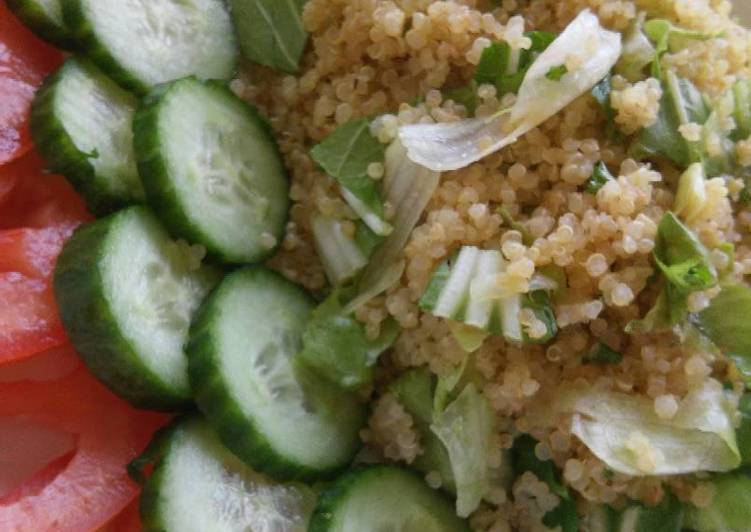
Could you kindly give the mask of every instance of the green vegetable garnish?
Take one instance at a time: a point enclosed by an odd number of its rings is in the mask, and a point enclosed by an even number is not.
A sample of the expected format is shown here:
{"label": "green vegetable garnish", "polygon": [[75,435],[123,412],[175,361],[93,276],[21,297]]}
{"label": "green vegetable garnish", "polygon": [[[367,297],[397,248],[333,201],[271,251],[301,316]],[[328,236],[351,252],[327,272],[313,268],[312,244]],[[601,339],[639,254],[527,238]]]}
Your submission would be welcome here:
{"label": "green vegetable garnish", "polygon": [[564,75],[568,73],[568,68],[564,65],[558,65],[560,66],[553,67],[547,72],[545,77],[553,81],[559,81]]}
{"label": "green vegetable garnish", "polygon": [[376,182],[368,176],[368,168],[371,163],[383,163],[385,154],[384,146],[370,134],[370,122],[366,119],[347,122],[338,128],[322,142],[314,147],[310,153],[313,160],[329,175],[338,181],[342,187],[345,199],[352,208],[375,233],[384,236],[390,234],[391,228],[384,218],[384,207]]}
{"label": "green vegetable garnish", "polygon": [[618,352],[603,343],[598,343],[587,355],[583,357],[582,362],[584,364],[611,365],[619,364],[623,360],[623,356]]}
{"label": "green vegetable garnish", "polygon": [[593,174],[585,185],[585,192],[592,194],[596,194],[608,181],[615,180],[615,177],[612,175],[603,161],[599,161],[594,168]]}

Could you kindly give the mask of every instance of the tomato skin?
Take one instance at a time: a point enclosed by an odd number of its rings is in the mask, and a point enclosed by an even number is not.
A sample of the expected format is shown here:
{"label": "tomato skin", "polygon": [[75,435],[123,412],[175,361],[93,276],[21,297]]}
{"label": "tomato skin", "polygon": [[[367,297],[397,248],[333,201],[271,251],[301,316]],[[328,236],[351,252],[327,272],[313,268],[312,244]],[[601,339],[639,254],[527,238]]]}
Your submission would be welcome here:
{"label": "tomato skin", "polygon": [[0,193],[4,183],[13,183],[11,189],[0,195],[0,228],[13,228],[26,227],[37,228],[66,226],[71,229],[81,223],[93,219],[87,210],[83,200],[63,177],[45,172],[45,164],[36,152],[32,151],[23,157],[0,167]]}
{"label": "tomato skin", "polygon": [[43,471],[33,479],[37,486],[29,486],[0,499],[0,530],[7,532],[88,532],[100,528],[129,505],[137,495],[139,488],[127,475],[125,466],[145,448],[155,430],[167,421],[167,417],[161,414],[136,410],[113,395],[89,373],[84,366],[79,366],[72,374],[60,380],[49,382],[23,382],[0,385],[0,418],[17,418],[46,425],[76,436],[77,445],[72,457],[65,457],[61,464],[52,464],[58,471]]}
{"label": "tomato skin", "polygon": [[57,68],[62,61],[61,53],[40,40],[24,27],[2,1],[0,5],[0,92],[3,104],[0,108],[0,165],[8,162],[24,154],[31,146],[28,124],[29,109],[35,93],[47,75]]}

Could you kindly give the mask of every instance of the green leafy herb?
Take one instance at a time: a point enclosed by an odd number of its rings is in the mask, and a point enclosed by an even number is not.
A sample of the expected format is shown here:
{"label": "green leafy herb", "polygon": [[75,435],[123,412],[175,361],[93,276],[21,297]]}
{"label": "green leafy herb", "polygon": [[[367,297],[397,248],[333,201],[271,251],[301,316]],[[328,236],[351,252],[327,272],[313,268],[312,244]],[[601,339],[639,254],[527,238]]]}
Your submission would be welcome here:
{"label": "green leafy herb", "polygon": [[522,240],[524,244],[529,246],[534,242],[534,238],[524,224],[516,220],[505,206],[501,206],[496,209],[496,211],[501,217],[505,226],[509,227],[511,229],[519,232],[522,236]]}
{"label": "green leafy herb", "polygon": [[737,283],[724,286],[719,295],[712,299],[709,307],[697,315],[695,321],[698,328],[728,357],[733,360],[743,376],[747,386],[751,386],[751,323],[748,318],[751,314],[751,288],[744,284]]}
{"label": "green leafy herb", "polygon": [[546,73],[545,77],[553,81],[559,81],[564,75],[568,73],[568,68],[564,65],[558,65],[560,66],[553,67]]}
{"label": "green leafy herb", "polygon": [[237,32],[240,46],[243,53],[250,60],[285,72],[294,73],[298,71],[300,58],[305,48],[308,36],[303,26],[301,14],[306,0],[230,0],[229,2]]}
{"label": "green leafy herb", "polygon": [[631,149],[633,155],[640,158],[663,157],[669,159],[681,168],[686,168],[693,162],[701,162],[702,157],[699,144],[687,141],[679,131],[679,127],[688,123],[705,124],[710,116],[710,111],[703,96],[691,82],[677,76],[671,71],[666,71],[663,83],[663,93],[656,122],[643,130],[637,142]]}
{"label": "green leafy herb", "polygon": [[370,122],[366,119],[348,122],[338,128],[322,142],[314,147],[310,153],[313,160],[328,174],[339,182],[342,187],[345,199],[353,209],[375,233],[384,236],[390,233],[391,229],[384,219],[383,203],[376,182],[367,175],[368,166],[372,163],[383,163],[385,154],[384,146],[370,134]]}
{"label": "green leafy herb", "polygon": [[682,323],[688,316],[687,296],[692,292],[707,289],[717,284],[718,276],[707,250],[692,231],[682,224],[673,213],[669,212],[663,216],[658,226],[657,238],[653,252],[653,257],[664,277],[666,282],[654,305],[643,319],[629,323],[626,329],[627,333],[644,333],[664,331]]}
{"label": "green leafy herb", "polygon": [[470,84],[465,86],[451,89],[447,89],[443,91],[443,98],[446,100],[452,100],[456,103],[464,106],[471,117],[474,115],[477,104],[477,83],[473,80]]}
{"label": "green leafy herb", "polygon": [[566,487],[561,481],[560,476],[551,460],[541,460],[536,456],[535,448],[539,442],[525,433],[515,438],[512,450],[512,461],[515,473],[518,476],[528,471],[533,473],[539,480],[547,484],[551,492],[561,497],[562,503],[544,516],[544,524],[552,529],[559,525],[564,532],[576,532],[578,528],[578,516],[575,503]]}
{"label": "green leafy herb", "polygon": [[696,31],[687,30],[676,26],[664,19],[654,19],[646,22],[644,26],[644,30],[648,37],[654,42],[656,47],[654,60],[652,64],[652,73],[653,77],[660,78],[662,72],[660,62],[663,55],[669,51],[676,52],[690,44],[690,41],[711,39],[712,35],[707,34]]}
{"label": "green leafy herb", "polygon": [[603,343],[598,343],[582,360],[582,364],[611,365],[619,364],[623,360],[623,356],[618,352]]}
{"label": "green leafy herb", "polygon": [[615,120],[616,113],[611,103],[612,83],[612,76],[610,73],[592,88],[591,93],[599,105],[606,119],[606,133],[611,140],[619,140],[622,136],[616,127]]}
{"label": "green leafy herb", "polygon": [[303,363],[325,378],[346,389],[357,389],[372,381],[374,368],[379,356],[394,343],[400,331],[398,324],[393,320],[388,320],[382,324],[380,336],[373,341],[367,338],[363,325],[343,310],[340,291],[334,291],[327,299],[316,308],[303,334],[303,347],[298,356]]}
{"label": "green leafy herb", "polygon": [[558,331],[556,319],[548,292],[543,290],[537,290],[524,295],[522,299],[522,307],[533,311],[537,319],[543,322],[546,328],[546,332],[544,336],[537,338],[531,338],[524,332],[524,342],[530,344],[542,344],[546,343],[556,336]]}
{"label": "green leafy herb", "polygon": [[599,161],[595,166],[592,175],[585,185],[585,192],[592,194],[596,194],[608,181],[615,180],[615,177],[611,174],[606,165],[603,161]]}
{"label": "green leafy herb", "polygon": [[493,43],[484,49],[476,70],[474,80],[479,84],[491,84],[496,86],[499,96],[510,92],[515,94],[519,89],[528,69],[537,57],[541,53],[555,40],[555,34],[539,31],[532,31],[524,34],[533,42],[528,50],[512,50],[507,43]]}
{"label": "green leafy herb", "polygon": [[734,96],[731,89],[714,103],[712,111],[702,129],[702,138],[698,147],[699,155],[704,165],[707,175],[711,177],[727,174],[736,173],[738,163],[736,155],[735,144],[732,139],[734,131],[728,131],[726,125],[728,121],[734,121],[735,103]]}
{"label": "green leafy herb", "polygon": [[667,280],[679,293],[684,294],[709,288],[717,283],[717,273],[707,250],[692,231],[682,224],[673,213],[668,212],[662,218],[658,226],[657,237],[653,254],[655,261]]}
{"label": "green leafy herb", "polygon": [[656,50],[648,38],[643,31],[644,16],[641,16],[632,23],[629,31],[625,34],[623,44],[623,50],[619,60],[615,67],[615,71],[620,75],[623,76],[631,82],[636,82],[645,78],[644,71],[645,67],[654,61]]}

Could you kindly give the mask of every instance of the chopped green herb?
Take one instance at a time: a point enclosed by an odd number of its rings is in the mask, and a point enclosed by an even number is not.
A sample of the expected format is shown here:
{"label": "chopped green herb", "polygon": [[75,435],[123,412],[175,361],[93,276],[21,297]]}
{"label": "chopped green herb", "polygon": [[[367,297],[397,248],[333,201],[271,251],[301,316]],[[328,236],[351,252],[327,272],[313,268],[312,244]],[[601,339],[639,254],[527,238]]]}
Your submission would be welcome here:
{"label": "chopped green herb", "polygon": [[612,76],[609,74],[591,89],[591,93],[599,105],[606,119],[606,133],[611,140],[618,140],[622,136],[616,127],[615,120],[616,112],[612,106],[610,98],[612,91]]}
{"label": "chopped green herb", "polygon": [[467,110],[470,116],[474,115],[477,104],[477,83],[473,80],[469,85],[451,89],[447,89],[443,91],[443,98],[446,100],[452,100],[456,103],[464,106]]}
{"label": "chopped green herb", "polygon": [[561,482],[560,475],[556,470],[555,465],[551,460],[540,460],[535,453],[535,448],[538,444],[537,440],[526,434],[522,434],[515,439],[512,449],[512,462],[516,476],[528,471],[533,473],[539,480],[547,484],[551,492],[559,496],[562,500],[560,505],[544,516],[544,525],[553,528],[560,526],[563,532],[576,532],[578,528],[578,514],[576,510],[576,506],[565,485]]}
{"label": "chopped green herb", "polygon": [[543,336],[536,338],[529,337],[527,333],[524,333],[524,342],[531,344],[542,344],[546,343],[556,336],[558,331],[557,323],[548,292],[543,290],[537,290],[524,295],[522,298],[522,307],[533,311],[537,319],[543,322],[546,328],[546,332]]}
{"label": "chopped green herb", "polygon": [[582,364],[613,365],[618,364],[623,361],[623,356],[618,352],[603,343],[598,343],[582,360]]}
{"label": "chopped green herb", "polygon": [[372,163],[383,163],[385,154],[384,146],[370,134],[370,122],[366,119],[348,122],[338,128],[322,142],[314,147],[310,153],[313,160],[328,174],[340,183],[345,200],[373,231],[383,236],[389,234],[391,230],[390,226],[385,222],[383,204],[376,182],[367,175],[368,166]]}
{"label": "chopped green herb", "polygon": [[369,257],[377,246],[383,241],[384,237],[381,236],[372,231],[361,219],[356,225],[355,236],[355,242],[362,253],[367,257]]}
{"label": "chopped green herb", "polygon": [[511,229],[519,232],[522,236],[522,242],[526,245],[530,245],[533,243],[534,239],[524,224],[515,220],[509,211],[505,206],[500,206],[495,210],[501,217],[505,226],[509,227]]}
{"label": "chopped green herb", "polygon": [[751,465],[751,394],[746,393],[741,399],[739,403],[739,411],[741,418],[740,424],[736,431],[736,436],[737,442],[741,455],[743,465],[747,466]]}
{"label": "chopped green herb", "polygon": [[707,250],[692,231],[682,224],[673,213],[669,212],[663,216],[658,226],[657,238],[653,254],[655,260],[668,282],[681,293],[688,293],[709,288],[717,283],[717,274]]}
{"label": "chopped green herb", "polygon": [[564,65],[558,65],[560,66],[553,67],[546,73],[545,77],[550,80],[555,81],[559,81],[564,75],[568,73],[568,68]]}
{"label": "chopped green herb", "polygon": [[596,194],[608,181],[615,180],[615,177],[611,174],[606,165],[603,161],[599,161],[595,166],[592,175],[585,185],[585,192],[592,194]]}
{"label": "chopped green herb", "polygon": [[300,59],[305,48],[308,37],[302,22],[302,10],[306,0],[289,0],[285,2],[274,0],[230,0],[229,2],[238,35],[238,39],[242,52],[248,59],[285,72],[294,73],[298,71]]}

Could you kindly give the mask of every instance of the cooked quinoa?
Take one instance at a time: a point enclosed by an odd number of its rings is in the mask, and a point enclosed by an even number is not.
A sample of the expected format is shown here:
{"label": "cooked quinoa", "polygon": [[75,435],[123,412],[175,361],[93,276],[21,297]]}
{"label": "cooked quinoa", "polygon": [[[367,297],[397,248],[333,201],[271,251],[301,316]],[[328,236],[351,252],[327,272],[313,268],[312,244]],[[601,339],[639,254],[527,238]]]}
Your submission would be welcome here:
{"label": "cooked quinoa", "polygon": [[[582,511],[599,502],[622,508],[630,499],[658,505],[669,488],[680,500],[702,507],[712,502],[712,487],[697,475],[633,476],[613,472],[570,432],[570,417],[550,415],[551,405],[575,386],[623,392],[648,399],[661,419],[674,417],[681,399],[710,379],[726,382],[740,395],[743,386],[734,364],[710,351],[677,343],[672,333],[627,335],[623,328],[646,315],[658,296],[653,255],[660,218],[673,207],[681,169],[667,163],[638,162],[629,156],[628,146],[607,136],[603,112],[589,92],[509,146],[463,169],[443,173],[438,187],[405,249],[406,268],[398,284],[355,312],[373,339],[389,316],[404,328],[393,349],[380,359],[369,424],[360,437],[381,459],[409,464],[423,451],[415,422],[388,388],[392,380],[408,368],[427,366],[435,375],[445,375],[466,357],[444,320],[421,310],[418,303],[435,269],[461,245],[500,250],[509,264],[497,284],[508,293],[526,293],[535,274],[551,264],[563,269],[568,290],[553,303],[559,333],[543,345],[516,345],[490,335],[475,352],[475,365],[484,378],[482,390],[497,418],[492,460],[498,462],[519,433],[531,434],[539,443],[534,451],[539,459],[553,459]],[[468,116],[468,109],[443,96],[442,89],[467,85],[485,48],[495,41],[507,42],[512,50],[529,48],[525,31],[542,30],[558,33],[581,11],[589,7],[606,28],[625,33],[642,13],[670,20],[678,26],[712,35],[662,57],[661,64],[693,82],[707,96],[715,99],[751,72],[751,34],[733,21],[728,0],[466,0],[308,0],[302,19],[312,38],[297,75],[288,75],[257,66],[247,66],[231,88],[267,113],[292,178],[290,196],[294,203],[282,248],[269,264],[288,278],[318,292],[328,283],[313,244],[310,221],[313,212],[345,219],[344,232],[353,235],[357,217],[341,196],[336,182],[317,168],[308,150],[350,119],[375,116],[371,131],[383,144],[394,140],[399,125],[456,121]],[[730,268],[738,279],[751,273],[751,210],[738,200],[744,182],[736,177],[716,177],[706,182],[706,200],[689,224],[720,270]],[[476,531],[543,530],[542,517],[559,503],[559,497],[530,471],[516,478],[508,491],[494,490],[470,519]],[[634,82],[615,76],[611,100],[617,126],[627,135],[655,123],[663,90],[655,77]],[[478,86],[476,116],[488,116],[513,103],[514,95],[499,98],[494,85]],[[582,365],[581,356],[599,342],[624,355],[621,364]],[[581,190],[602,160],[615,176],[593,195]],[[705,309],[719,292],[717,287],[692,293],[687,303],[691,313]],[[532,339],[546,332],[533,313],[521,311],[519,319]],[[735,145],[740,164],[751,164],[751,137]],[[634,437],[628,447],[651,461],[649,444]],[[698,140],[698,124],[684,124],[679,132],[687,140]],[[505,222],[498,206],[521,223],[526,234]],[[717,249],[724,243],[735,244],[734,262]],[[383,165],[371,165],[367,175],[376,180],[383,178]],[[438,471],[425,475],[430,486],[442,485]]]}

